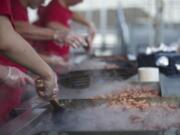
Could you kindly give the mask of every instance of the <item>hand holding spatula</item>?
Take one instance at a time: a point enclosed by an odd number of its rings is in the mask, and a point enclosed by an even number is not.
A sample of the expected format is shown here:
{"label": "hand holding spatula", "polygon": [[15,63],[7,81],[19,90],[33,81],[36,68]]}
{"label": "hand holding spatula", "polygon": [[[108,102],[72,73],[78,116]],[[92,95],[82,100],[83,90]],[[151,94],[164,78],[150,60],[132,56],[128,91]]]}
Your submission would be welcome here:
{"label": "hand holding spatula", "polygon": [[49,84],[47,85],[45,81],[44,82],[41,78],[37,78],[36,81],[36,89],[39,96],[45,100],[48,100],[54,109],[55,110],[59,110],[61,107],[57,98],[57,94],[59,90],[57,83],[57,79],[56,82],[55,80],[56,84],[49,85]]}

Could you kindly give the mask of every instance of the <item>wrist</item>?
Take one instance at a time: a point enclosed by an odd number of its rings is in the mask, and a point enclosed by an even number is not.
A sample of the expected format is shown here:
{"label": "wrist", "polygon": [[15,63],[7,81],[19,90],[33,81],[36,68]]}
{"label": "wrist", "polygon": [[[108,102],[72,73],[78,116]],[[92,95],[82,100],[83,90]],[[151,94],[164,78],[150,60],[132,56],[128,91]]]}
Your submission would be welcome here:
{"label": "wrist", "polygon": [[53,63],[56,63],[56,61],[54,57],[52,56],[50,56],[48,62],[49,60],[49,64],[52,66],[56,65]]}
{"label": "wrist", "polygon": [[53,36],[53,40],[59,42],[60,43],[64,43],[64,39],[66,38],[67,34],[65,32],[55,31]]}
{"label": "wrist", "polygon": [[56,40],[63,42],[61,43],[64,43],[66,38],[70,33],[70,31],[57,31],[56,30],[54,38],[55,36]]}
{"label": "wrist", "polygon": [[48,81],[53,80],[54,76],[54,73],[51,68],[50,70],[48,70],[43,78],[43,80]]}

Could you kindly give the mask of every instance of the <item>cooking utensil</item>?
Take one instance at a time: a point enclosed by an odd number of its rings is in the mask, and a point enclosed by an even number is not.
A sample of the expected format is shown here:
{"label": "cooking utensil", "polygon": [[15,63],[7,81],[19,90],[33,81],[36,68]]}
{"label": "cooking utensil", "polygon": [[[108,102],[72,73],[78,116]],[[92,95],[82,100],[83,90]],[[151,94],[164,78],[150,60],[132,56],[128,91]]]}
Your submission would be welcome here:
{"label": "cooking utensil", "polygon": [[58,111],[62,111],[63,108],[62,107],[58,100],[54,99],[55,100],[50,100],[50,103],[53,108],[53,111],[58,112]]}
{"label": "cooking utensil", "polygon": [[63,75],[61,75],[60,79],[61,79],[60,81],[62,85],[66,86],[65,87],[73,88],[82,89],[80,88],[85,88],[89,87],[90,83],[90,75],[86,72],[70,72],[70,73]]}
{"label": "cooking utensil", "polygon": [[98,69],[94,70],[90,70],[74,71],[73,71],[66,74],[61,75],[59,80],[60,84],[68,88],[72,88],[79,89],[88,88],[90,86],[91,82],[92,79],[93,81],[93,78],[97,79],[99,77],[107,78],[111,78],[116,79],[114,78],[122,79],[126,79],[137,73],[137,69]]}

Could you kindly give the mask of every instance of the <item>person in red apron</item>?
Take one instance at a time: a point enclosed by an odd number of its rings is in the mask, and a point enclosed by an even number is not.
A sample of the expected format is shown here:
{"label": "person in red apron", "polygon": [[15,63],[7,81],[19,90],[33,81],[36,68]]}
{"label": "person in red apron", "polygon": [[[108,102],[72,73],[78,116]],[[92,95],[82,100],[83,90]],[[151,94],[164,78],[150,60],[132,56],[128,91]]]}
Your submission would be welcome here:
{"label": "person in red apron", "polygon": [[[77,4],[83,1],[81,0],[52,0],[50,4],[46,7],[43,7],[39,8],[38,15],[39,13],[39,20],[35,24],[43,27],[47,27],[53,29],[66,32],[66,33],[70,33],[70,23],[72,20],[77,22],[87,27],[89,31],[88,39],[91,39],[88,41],[92,41],[95,35],[95,30],[94,26],[90,22],[85,19],[80,15],[70,10],[69,7]],[[69,54],[69,48],[68,44],[61,45],[63,46],[61,48],[58,43],[50,41],[48,42],[46,42],[45,51],[50,54],[53,54],[64,57],[64,58],[68,58]]]}
{"label": "person in red apron", "polygon": [[[51,98],[56,94],[55,92],[58,88],[57,83],[56,76],[52,70],[38,55],[29,44],[14,31],[11,4],[11,0],[0,0],[0,47],[1,53],[6,55],[7,56],[12,60],[22,65],[41,77],[42,80],[44,85],[44,90],[41,95],[42,97]],[[25,82],[23,78],[29,78],[23,72],[18,69],[14,67],[0,66],[0,106],[1,104],[0,113],[0,125],[2,124],[8,119],[9,113],[12,109],[13,108],[19,105],[20,100],[21,96],[21,90],[18,89],[23,85],[18,85],[20,81],[21,82]],[[5,59],[4,64],[5,65],[11,65]],[[0,59],[0,60],[3,64],[3,60]],[[16,63],[10,62],[14,64]]]}
{"label": "person in red apron", "polygon": [[[37,8],[38,7],[42,4],[43,0],[38,0],[41,2],[38,2],[34,0],[29,1],[27,0],[12,0],[12,5],[13,17],[15,21],[15,27],[18,32],[31,43],[40,41],[46,41],[57,42],[57,40],[55,37],[54,40],[49,40],[48,36],[46,34],[50,32],[48,31],[53,31],[52,29],[44,28],[35,26],[35,25],[29,23],[28,16],[27,7],[33,8]],[[41,45],[39,44],[34,43],[33,46],[44,60],[53,67],[59,67],[63,66],[63,67],[68,65],[68,63],[62,59],[62,58],[55,54],[51,55],[50,56],[46,54],[42,46],[44,46],[43,42],[42,43]],[[54,34],[58,34],[58,32],[54,31]],[[51,35],[51,36],[56,37],[55,35]],[[45,37],[42,39],[43,35]],[[29,26],[29,30],[28,28]]]}
{"label": "person in red apron", "polygon": [[[15,22],[15,27],[19,33],[21,33],[22,37],[23,35],[29,43],[33,44],[33,39],[35,40],[39,39],[35,36],[33,36],[37,39],[35,39],[32,37],[26,37],[26,35],[22,30],[21,32],[21,28],[23,28],[23,27],[28,25],[29,23],[28,13],[27,9],[26,5],[27,6],[24,0],[12,0],[12,1],[11,5],[13,14],[12,13],[13,17],[13,18]],[[50,65],[53,67],[56,66],[60,66],[58,65],[64,66],[68,65],[61,57],[53,56],[49,56],[42,54],[41,53],[42,50],[39,49],[38,46],[34,46],[36,45],[32,46],[39,52],[39,54],[43,59],[44,60]],[[48,32],[48,29],[46,29],[42,32]],[[40,1],[44,2],[42,0]],[[34,6],[32,7],[37,7],[35,6]],[[41,4],[40,2],[39,4]],[[49,31],[51,31],[50,29]],[[40,38],[39,40],[41,40]],[[31,5],[31,2],[30,3]]]}
{"label": "person in red apron", "polygon": [[[38,4],[37,0],[36,1],[34,0],[29,1],[27,0],[12,0],[12,4],[13,18],[15,21],[15,27],[18,32],[31,43],[41,41],[42,45],[34,43],[33,46],[44,60],[55,69],[60,69],[58,68],[65,67],[65,69],[68,65],[68,63],[61,57],[55,54],[51,55],[46,54],[42,46],[44,46],[43,41],[47,41],[58,42],[58,41],[59,40],[55,39],[60,36],[50,35],[55,37],[57,37],[53,39],[49,40],[51,38],[46,38],[49,37],[45,34],[49,32],[49,31],[53,31],[52,29],[44,28],[35,26],[35,25],[29,23],[28,16],[27,7],[34,8],[39,7],[40,4],[42,4],[43,0],[38,0],[40,1]],[[54,34],[58,34],[58,32],[54,30]],[[80,42],[75,39],[76,40],[75,43]],[[82,44],[82,42],[81,42],[77,44]],[[44,38],[41,37],[45,36],[44,37]]]}

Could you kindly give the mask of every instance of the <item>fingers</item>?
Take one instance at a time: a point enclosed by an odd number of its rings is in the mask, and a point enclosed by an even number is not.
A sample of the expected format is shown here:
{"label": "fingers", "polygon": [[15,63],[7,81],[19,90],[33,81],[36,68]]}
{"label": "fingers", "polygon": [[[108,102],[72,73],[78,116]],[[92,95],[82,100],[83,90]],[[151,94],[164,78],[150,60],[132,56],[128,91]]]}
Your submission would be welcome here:
{"label": "fingers", "polygon": [[45,95],[45,91],[44,87],[43,80],[42,80],[38,78],[37,78],[35,82],[36,84],[36,89],[38,96],[44,99]]}
{"label": "fingers", "polygon": [[68,44],[69,44],[74,48],[78,48],[77,42],[76,44],[73,40],[69,41],[68,40]]}
{"label": "fingers", "polygon": [[53,79],[48,81],[46,80],[47,81],[38,78],[36,81],[36,89],[39,96],[45,100],[49,100],[56,95],[57,95],[57,94],[59,90],[57,83],[57,81],[56,74]]}
{"label": "fingers", "polygon": [[80,44],[81,45],[87,47],[88,45],[84,38],[80,37],[77,37],[77,39]]}
{"label": "fingers", "polygon": [[80,36],[76,35],[68,35],[67,40],[66,38],[66,42],[70,44],[72,47],[77,48],[84,46],[88,46],[88,45],[85,40],[85,39]]}
{"label": "fingers", "polygon": [[47,99],[45,97],[46,95],[44,91],[38,90],[37,91],[38,96],[44,99]]}

